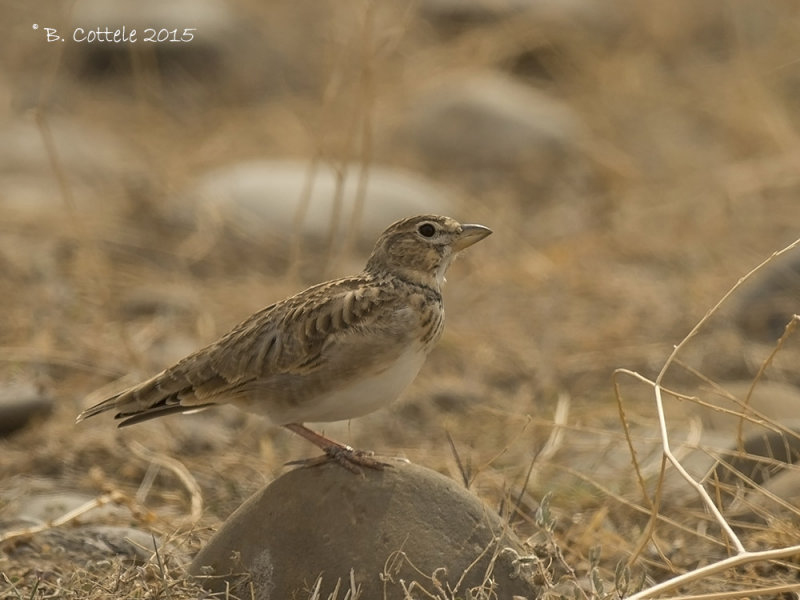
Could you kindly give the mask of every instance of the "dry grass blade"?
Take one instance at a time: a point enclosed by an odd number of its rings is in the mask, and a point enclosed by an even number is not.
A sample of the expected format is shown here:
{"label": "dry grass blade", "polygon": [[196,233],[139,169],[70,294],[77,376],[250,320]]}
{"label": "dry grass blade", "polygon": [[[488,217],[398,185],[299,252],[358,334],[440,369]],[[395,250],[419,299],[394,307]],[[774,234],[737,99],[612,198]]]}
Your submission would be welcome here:
{"label": "dry grass blade", "polygon": [[[662,593],[728,570],[737,567],[749,564],[757,561],[774,560],[793,556],[800,553],[800,545],[783,548],[756,552],[744,551],[728,558],[696,569],[675,577],[630,596],[626,600],[642,600],[646,598],[652,598]],[[753,595],[761,595],[760,591]]]}
{"label": "dry grass blade", "polygon": [[446,436],[452,453],[455,460],[465,488],[469,489],[471,482],[471,477],[468,466],[467,468],[462,461],[457,449],[454,441],[449,431],[445,431]]}
{"label": "dry grass blade", "polygon": [[743,598],[771,597],[775,598],[782,597],[781,594],[793,593],[796,599],[800,589],[800,585],[796,584],[787,584],[758,588],[749,588],[727,592],[716,592],[707,594],[687,595],[675,596],[672,600],[721,600]]}
{"label": "dry grass blade", "polygon": [[[800,245],[800,238],[781,250],[776,252],[745,275],[719,300],[674,348],[655,380],[651,382],[637,373],[630,372],[626,373],[650,384],[653,388],[662,447],[662,464],[661,477],[655,494],[658,500],[662,489],[664,469],[668,463],[674,467],[689,486],[693,488],[702,500],[706,509],[724,532],[727,539],[736,552],[733,556],[682,574],[630,596],[629,600],[639,600],[652,597],[663,592],[674,589],[735,567],[758,561],[772,560],[800,554],[800,545],[755,552],[748,551],[702,483],[694,479],[677,457],[671,447],[662,395],[662,382],[667,372],[675,361],[678,354],[718,310],[722,304],[752,276],[776,258]],[[652,536],[655,523],[658,517],[659,503],[657,499],[653,504],[649,522],[639,545],[639,552],[643,548],[645,540]],[[794,317],[777,347],[782,346],[782,341],[793,328],[795,321]],[[777,351],[777,348],[765,362],[759,372],[759,377]],[[629,437],[629,446],[635,461],[635,454]],[[637,465],[637,475],[643,484],[641,473]],[[620,413],[624,418],[624,412],[620,409]]]}
{"label": "dry grass blade", "polygon": [[196,524],[202,516],[203,510],[203,502],[202,491],[196,480],[184,465],[177,459],[153,452],[137,442],[133,441],[129,446],[132,453],[142,459],[167,469],[177,476],[188,492],[190,497],[190,513],[184,522],[184,526]]}
{"label": "dry grass blade", "polygon": [[538,461],[548,461],[554,457],[562,445],[570,411],[570,397],[565,393],[561,393],[558,398],[553,420],[553,426],[545,443],[539,452],[534,454],[530,461],[519,493],[513,505],[512,512],[518,513],[528,486],[536,482],[537,478],[535,468]]}

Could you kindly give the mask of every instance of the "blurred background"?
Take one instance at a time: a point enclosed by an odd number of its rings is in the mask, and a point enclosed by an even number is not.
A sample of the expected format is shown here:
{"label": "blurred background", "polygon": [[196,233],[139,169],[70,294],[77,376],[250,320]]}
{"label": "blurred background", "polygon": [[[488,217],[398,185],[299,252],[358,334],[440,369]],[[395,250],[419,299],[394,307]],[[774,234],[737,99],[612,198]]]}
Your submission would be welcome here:
{"label": "blurred background", "polygon": [[[800,6],[797,2],[524,0],[313,1],[191,0],[126,2],[107,0],[0,2],[0,466],[0,511],[7,526],[44,521],[114,488],[153,510],[147,529],[172,534],[190,502],[177,478],[131,450],[135,442],[184,464],[202,491],[205,510],[188,544],[197,544],[249,495],[280,474],[286,461],[314,455],[309,444],[233,408],[165,419],[120,431],[103,418],[74,426],[75,414],[112,392],[152,374],[219,336],[254,311],[322,279],[360,271],[378,232],[397,218],[430,211],[489,226],[496,233],[452,266],[445,294],[448,319],[443,339],[399,404],[360,420],[324,426],[325,432],[354,446],[403,457],[462,479],[494,507],[515,500],[520,530],[527,535],[539,500],[549,490],[572,567],[589,568],[588,547],[602,542],[605,574],[634,550],[660,463],[651,387],[625,376],[618,390],[648,491],[638,487],[611,374],[622,367],[654,379],[675,345],[748,271],[797,238],[800,219]],[[800,307],[800,256],[795,250],[778,257],[745,281],[687,345],[665,377],[665,385],[701,402],[667,397],[669,424],[700,478],[741,438],[737,419],[708,408],[753,406],[773,431],[795,430],[799,404],[798,335],[777,342]],[[694,564],[703,555],[726,551],[718,529],[692,534],[704,518],[692,490],[668,478],[664,501],[684,528],[666,529],[639,559],[656,577]],[[797,534],[796,484],[776,502],[735,513],[771,545]],[[0,567],[23,578],[50,559],[32,542],[37,558],[0,558]],[[98,29],[138,34],[135,42],[87,41]],[[785,461],[797,458],[796,437],[789,436]],[[765,574],[797,578],[796,565]]]}

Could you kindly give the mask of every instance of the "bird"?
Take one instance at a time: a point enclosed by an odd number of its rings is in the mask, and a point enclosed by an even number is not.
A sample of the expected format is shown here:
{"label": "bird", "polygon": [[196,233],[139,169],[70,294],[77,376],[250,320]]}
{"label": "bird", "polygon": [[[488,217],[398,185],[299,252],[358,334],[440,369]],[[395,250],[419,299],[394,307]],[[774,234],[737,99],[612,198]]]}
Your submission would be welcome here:
{"label": "bird", "polygon": [[282,426],[306,439],[324,451],[321,457],[288,464],[316,464],[333,460],[354,472],[363,467],[381,469],[387,466],[370,452],[357,450],[305,427],[304,422],[325,423],[360,417],[392,403],[414,379],[442,333],[444,324],[442,293],[446,270],[459,252],[492,234],[492,230],[480,224],[462,224],[447,216],[419,215],[394,222],[380,235],[361,273],[320,283],[256,312],[213,343],[191,354],[147,380],[126,389],[79,413],[76,422],[113,410],[122,427],[172,414],[193,412],[219,404],[230,404],[265,417],[273,425]]}

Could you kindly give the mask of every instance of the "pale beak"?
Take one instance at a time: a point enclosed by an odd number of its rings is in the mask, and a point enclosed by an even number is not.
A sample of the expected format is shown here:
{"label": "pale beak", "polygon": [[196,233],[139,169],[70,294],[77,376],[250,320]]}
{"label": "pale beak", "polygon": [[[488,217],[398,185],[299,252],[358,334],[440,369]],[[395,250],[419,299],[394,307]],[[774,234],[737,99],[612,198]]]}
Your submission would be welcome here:
{"label": "pale beak", "polygon": [[484,226],[477,224],[464,224],[462,227],[462,231],[453,243],[453,249],[458,252],[474,244],[488,236],[492,233],[492,230]]}

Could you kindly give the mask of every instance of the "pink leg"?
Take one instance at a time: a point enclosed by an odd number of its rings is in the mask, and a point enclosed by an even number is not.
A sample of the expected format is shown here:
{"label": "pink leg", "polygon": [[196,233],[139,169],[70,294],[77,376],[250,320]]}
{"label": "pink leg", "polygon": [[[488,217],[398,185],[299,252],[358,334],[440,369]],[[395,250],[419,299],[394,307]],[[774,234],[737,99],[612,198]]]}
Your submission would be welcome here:
{"label": "pink leg", "polygon": [[283,426],[304,438],[320,448],[325,452],[325,456],[315,459],[293,461],[287,464],[296,464],[306,466],[313,466],[330,460],[334,460],[349,470],[356,473],[361,473],[360,466],[381,470],[388,465],[377,460],[368,453],[353,448],[330,439],[298,423],[291,423]]}

